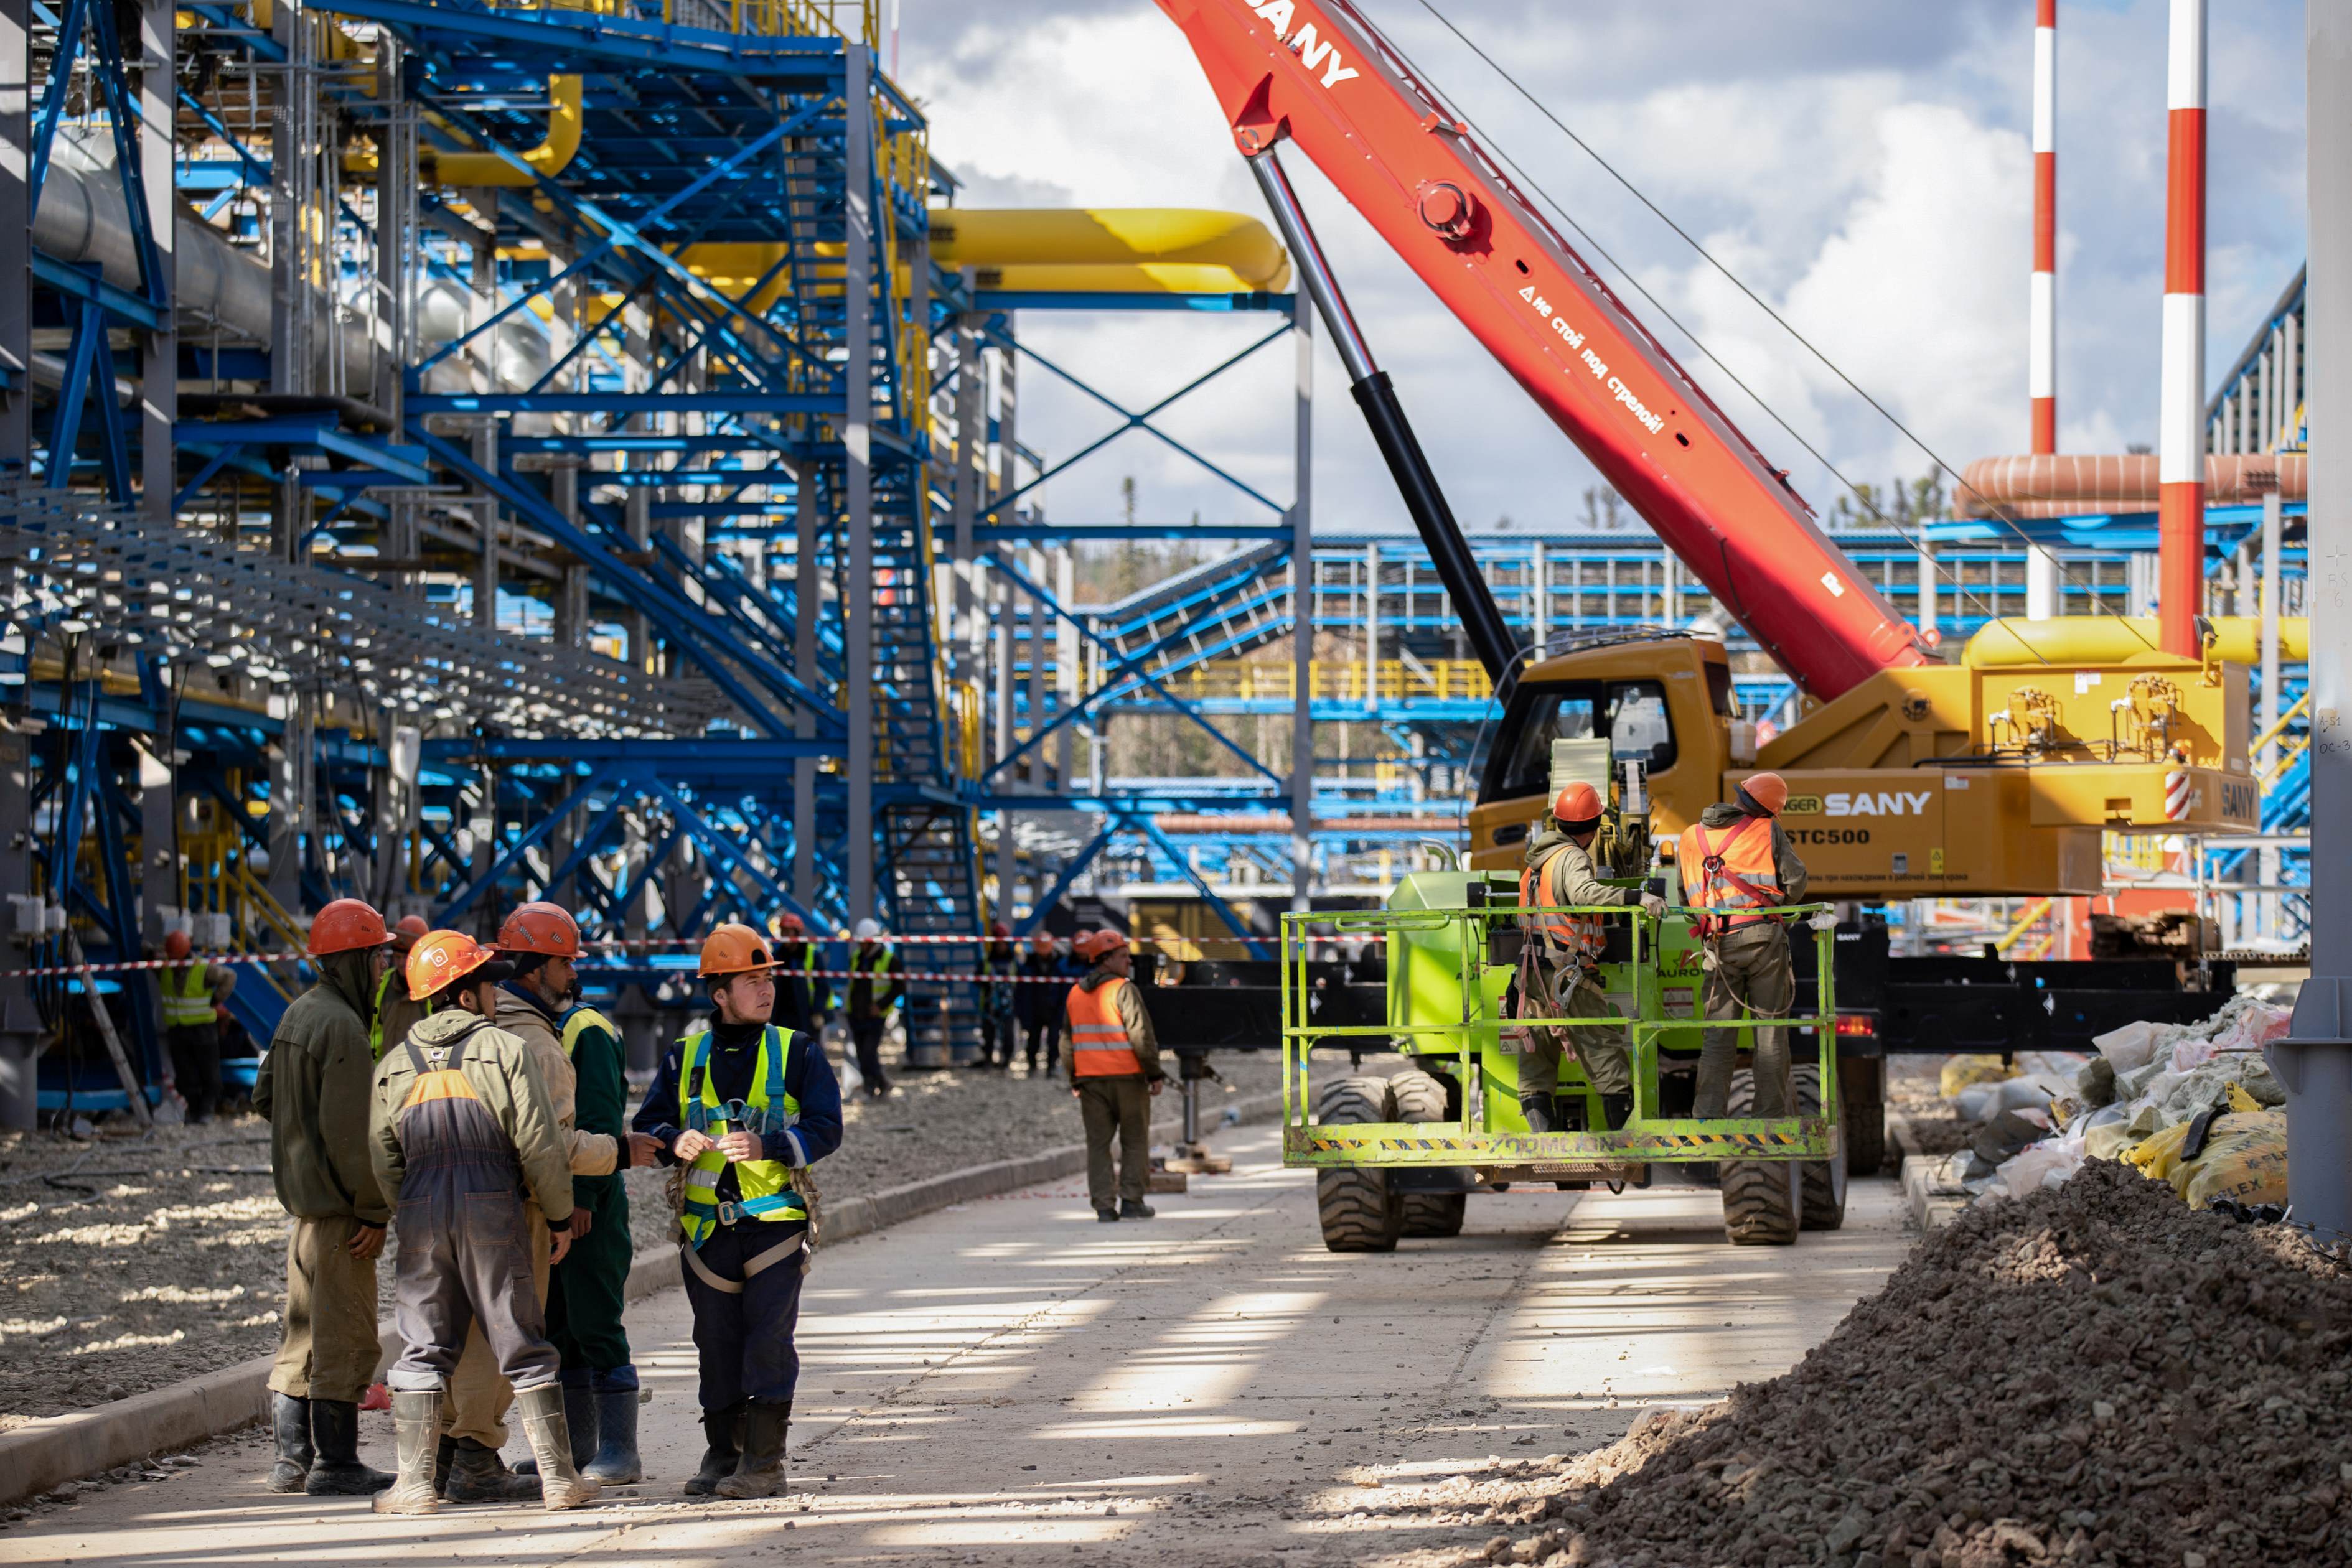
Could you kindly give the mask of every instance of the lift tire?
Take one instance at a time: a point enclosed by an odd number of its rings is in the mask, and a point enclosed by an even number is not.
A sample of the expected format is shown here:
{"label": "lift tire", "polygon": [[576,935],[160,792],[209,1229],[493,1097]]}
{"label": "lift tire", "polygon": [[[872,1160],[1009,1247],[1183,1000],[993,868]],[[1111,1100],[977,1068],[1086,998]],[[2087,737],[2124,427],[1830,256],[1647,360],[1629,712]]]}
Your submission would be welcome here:
{"label": "lift tire", "polygon": [[[1336,1252],[1378,1252],[1393,1250],[1402,1230],[1402,1196],[1391,1191],[1386,1172],[1376,1167],[1345,1167],[1318,1171],[1317,1199],[1321,1231],[1327,1249]],[[1334,1081],[1324,1089],[1318,1103],[1318,1122],[1323,1125],[1384,1123],[1394,1120],[1389,1080],[1381,1077],[1359,1076]]]}
{"label": "lift tire", "polygon": [[[1801,1216],[1800,1171],[1795,1162],[1723,1161],[1717,1166],[1727,1238],[1735,1245],[1790,1245],[1797,1239]],[[1732,1118],[1756,1115],[1753,1073],[1745,1068],[1734,1073],[1727,1110]]]}
{"label": "lift tire", "polygon": [[[1466,1217],[1466,1193],[1407,1193],[1402,1195],[1402,1236],[1412,1238],[1444,1238],[1460,1235]],[[1443,1123],[1448,1120],[1446,1086],[1430,1073],[1409,1070],[1389,1078],[1396,1122],[1413,1124]]]}
{"label": "lift tire", "polygon": [[1883,1059],[1864,1057],[1841,1058],[1839,1065],[1843,1122],[1849,1176],[1866,1176],[1877,1174],[1885,1166],[1885,1134]]}
{"label": "lift tire", "polygon": [[[1844,1217],[1850,1166],[1849,1155],[1842,1141],[1838,1153],[1832,1160],[1802,1163],[1801,1169],[1801,1205],[1800,1224],[1804,1230],[1835,1230],[1842,1227]],[[1817,1063],[1807,1063],[1794,1068],[1795,1091],[1801,1115],[1821,1114],[1820,1069]],[[1845,1107],[1841,1091],[1841,1127],[1850,1125],[1842,1120]]]}

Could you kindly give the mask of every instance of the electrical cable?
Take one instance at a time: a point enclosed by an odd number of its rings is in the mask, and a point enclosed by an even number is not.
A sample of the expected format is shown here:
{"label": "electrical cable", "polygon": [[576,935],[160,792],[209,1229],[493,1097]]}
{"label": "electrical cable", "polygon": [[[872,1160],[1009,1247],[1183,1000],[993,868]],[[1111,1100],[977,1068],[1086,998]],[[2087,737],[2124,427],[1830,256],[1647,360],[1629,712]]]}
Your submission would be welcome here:
{"label": "electrical cable", "polygon": [[[1993,518],[2031,549],[2040,549],[2008,508],[1986,498],[1934,449],[1865,390],[1569,126],[1430,0],[1415,2],[1741,293],[1961,487],[1977,495],[1992,509]],[[1570,215],[1564,205],[1501,150],[1499,142],[1463,113],[1492,155],[1500,161],[1655,309],[1886,527],[1918,549],[1921,540],[1882,509],[1751,387],[1643,285],[1639,277]],[[2113,615],[2152,651],[2156,645],[2101,601],[2095,582],[2086,583],[2045,549],[2043,553],[2068,581],[2084,588],[2095,612]],[[1956,570],[1948,571],[1957,600],[1973,599]],[[1431,79],[1390,39],[1389,46],[1423,82]],[[1974,601],[1996,620],[1998,607]],[[2051,661],[2029,647],[2045,664]]]}

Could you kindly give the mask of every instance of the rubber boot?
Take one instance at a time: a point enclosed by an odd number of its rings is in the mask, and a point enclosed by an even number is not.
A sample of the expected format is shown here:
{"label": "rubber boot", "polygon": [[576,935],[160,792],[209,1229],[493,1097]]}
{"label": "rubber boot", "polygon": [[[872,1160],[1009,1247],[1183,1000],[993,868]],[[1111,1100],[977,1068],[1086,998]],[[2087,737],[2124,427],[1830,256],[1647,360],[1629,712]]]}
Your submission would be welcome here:
{"label": "rubber boot", "polygon": [[271,1413],[277,1456],[265,1483],[269,1491],[281,1494],[302,1493],[313,1458],[310,1400],[273,1392],[271,1396]]}
{"label": "rubber boot", "polygon": [[747,1407],[740,1461],[734,1472],[719,1479],[714,1489],[716,1495],[732,1499],[769,1498],[784,1494],[788,1479],[784,1464],[787,1430],[792,1406],[787,1402],[751,1401]]}
{"label": "rubber boot", "polygon": [[454,1503],[509,1503],[539,1500],[541,1489],[538,1477],[509,1470],[498,1451],[474,1438],[463,1437],[455,1440],[443,1489],[443,1497]]}
{"label": "rubber boot", "polygon": [[745,1418],[747,1405],[741,1403],[702,1412],[702,1422],[706,1435],[707,1448],[698,1473],[684,1483],[682,1490],[688,1496],[713,1496],[718,1482],[732,1474],[740,1460],[742,1426]]}
{"label": "rubber boot", "polygon": [[1554,1098],[1549,1094],[1528,1093],[1520,1096],[1519,1106],[1530,1132],[1538,1134],[1550,1133],[1556,1129],[1554,1118]]}
{"label": "rubber boot", "polygon": [[593,1395],[598,1440],[594,1457],[582,1468],[583,1475],[603,1485],[628,1485],[643,1479],[643,1468],[637,1447],[639,1391],[634,1386],[597,1386]]}
{"label": "rubber boot", "polygon": [[1604,1119],[1608,1131],[1621,1131],[1631,1118],[1633,1106],[1633,1095],[1629,1092],[1619,1093],[1604,1093],[1601,1097]]}
{"label": "rubber boot", "polygon": [[[597,1409],[592,1395],[591,1371],[585,1367],[563,1370],[560,1379],[563,1391],[563,1409],[571,1437],[574,1468],[584,1467],[597,1451]],[[527,1458],[513,1465],[514,1475],[536,1477],[536,1458]]]}
{"label": "rubber boot", "polygon": [[310,1401],[314,1456],[302,1490],[310,1496],[367,1496],[393,1485],[394,1477],[360,1463],[357,1454],[357,1403],[314,1398]]}
{"label": "rubber boot", "polygon": [[596,1482],[582,1477],[572,1464],[570,1435],[563,1409],[563,1389],[558,1384],[546,1384],[517,1391],[517,1409],[520,1413],[529,1444],[538,1463],[542,1505],[551,1511],[580,1507],[593,1501],[600,1490]]}
{"label": "rubber boot", "polygon": [[441,1394],[429,1390],[421,1392],[394,1391],[392,1396],[399,1469],[393,1486],[375,1494],[372,1508],[377,1513],[429,1514],[438,1511],[433,1474],[439,1435]]}

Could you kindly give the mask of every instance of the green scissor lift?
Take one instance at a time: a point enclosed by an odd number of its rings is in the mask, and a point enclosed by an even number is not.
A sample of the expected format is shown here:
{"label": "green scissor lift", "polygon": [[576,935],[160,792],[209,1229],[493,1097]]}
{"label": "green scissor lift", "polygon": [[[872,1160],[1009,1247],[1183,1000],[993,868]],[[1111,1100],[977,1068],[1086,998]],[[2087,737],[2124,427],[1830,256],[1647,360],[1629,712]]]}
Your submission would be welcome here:
{"label": "green scissor lift", "polygon": [[[1515,879],[1505,873],[1446,870],[1407,876],[1380,911],[1284,915],[1282,969],[1285,1164],[1316,1168],[1324,1240],[1332,1250],[1390,1250],[1400,1237],[1457,1234],[1469,1194],[1528,1181],[1637,1183],[1650,1164],[1715,1164],[1719,1174],[1727,1232],[1736,1241],[1790,1242],[1801,1228],[1833,1228],[1843,1218],[1844,1159],[1838,1106],[1829,905],[1790,907],[1791,940],[1818,943],[1818,1012],[1784,1019],[1792,1033],[1799,1115],[1752,1116],[1752,1079],[1744,1066],[1735,1079],[1728,1120],[1706,1121],[1661,1114],[1661,1050],[1696,1051],[1702,969],[1690,910],[1672,909],[1660,919],[1626,908],[1567,910],[1610,916],[1622,960],[1602,964],[1600,981],[1622,1018],[1527,1019],[1538,1027],[1609,1023],[1628,1029],[1635,1099],[1633,1117],[1622,1131],[1531,1133],[1519,1109],[1518,1058],[1502,1049],[1503,1007],[1522,915]],[[1385,1024],[1319,1024],[1308,948],[1336,941],[1383,942],[1389,982]],[[1373,1053],[1395,1050],[1415,1060],[1413,1068],[1386,1078],[1355,1075],[1312,1084],[1309,1061],[1316,1051]],[[1591,1129],[1603,1126],[1600,1100],[1570,1052],[1564,1053],[1559,1089]],[[1801,1048],[1809,1030],[1818,1050]]]}

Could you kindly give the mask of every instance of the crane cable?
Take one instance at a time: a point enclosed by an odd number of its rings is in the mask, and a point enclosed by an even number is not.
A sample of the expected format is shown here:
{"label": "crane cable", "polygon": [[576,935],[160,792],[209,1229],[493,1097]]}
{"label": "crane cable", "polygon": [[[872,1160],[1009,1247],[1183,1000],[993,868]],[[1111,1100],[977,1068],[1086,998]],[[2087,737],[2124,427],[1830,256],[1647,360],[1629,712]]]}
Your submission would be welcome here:
{"label": "crane cable", "polygon": [[[2039,549],[2069,582],[2084,588],[2095,612],[2114,616],[2147,647],[2155,648],[2129,620],[2103,604],[2095,581],[2086,582],[2026,534],[2012,511],[1976,491],[1937,451],[1856,382],[1607,160],[1429,0],[1416,0],[1424,10],[1717,271],[1962,488],[1976,493],[1993,512],[1994,518],[2030,549]],[[1491,152],[1663,317],[1886,527],[1924,553],[1924,538],[1887,516],[1872,498],[1748,383],[1584,227],[1466,114],[1459,110]],[[1972,599],[1956,567],[1947,568],[1958,601]],[[1399,56],[1425,82],[1432,79],[1398,47]],[[1996,606],[1976,599],[1990,618],[1999,619]],[[2049,658],[2028,646],[2046,664]]]}

